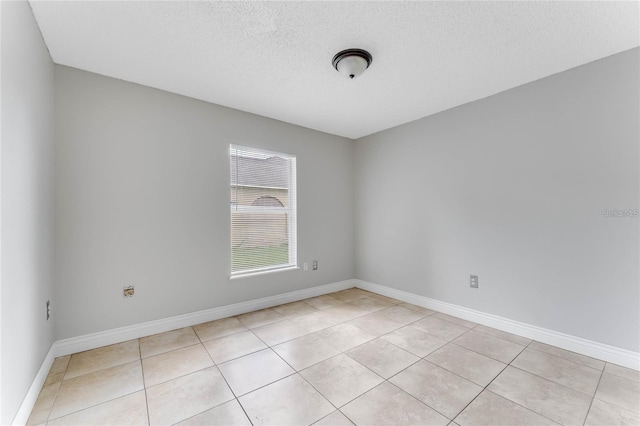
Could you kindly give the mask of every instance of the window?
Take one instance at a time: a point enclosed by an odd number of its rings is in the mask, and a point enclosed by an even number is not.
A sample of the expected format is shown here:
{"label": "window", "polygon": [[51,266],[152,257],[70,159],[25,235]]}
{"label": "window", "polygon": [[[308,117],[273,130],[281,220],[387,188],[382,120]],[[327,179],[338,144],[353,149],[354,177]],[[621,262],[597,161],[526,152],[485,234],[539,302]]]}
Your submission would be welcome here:
{"label": "window", "polygon": [[283,269],[297,266],[296,237],[296,161],[295,156],[239,146],[230,145],[231,193],[231,277],[235,276]]}

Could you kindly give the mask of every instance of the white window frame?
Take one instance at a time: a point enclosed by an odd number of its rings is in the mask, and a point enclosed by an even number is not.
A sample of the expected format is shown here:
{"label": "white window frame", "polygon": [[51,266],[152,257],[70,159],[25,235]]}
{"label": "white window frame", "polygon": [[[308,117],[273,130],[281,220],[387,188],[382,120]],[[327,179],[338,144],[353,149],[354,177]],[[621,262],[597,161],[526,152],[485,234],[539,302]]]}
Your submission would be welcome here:
{"label": "white window frame", "polygon": [[[232,251],[231,231],[229,245],[230,251],[230,279],[288,270],[298,269],[297,262],[297,181],[296,156],[289,154],[234,144],[230,144],[229,149],[229,167],[231,167],[232,152],[236,150],[249,151],[258,155],[262,154],[266,156],[276,156],[288,159],[289,169],[288,207],[254,206],[238,206],[232,202],[230,204],[230,212],[237,211],[267,213],[287,213],[288,249],[288,263],[275,266],[270,266],[233,272],[231,271],[232,261]],[[230,214],[229,222],[230,226],[230,232],[232,229],[232,219]],[[233,187],[230,178],[229,189]]]}

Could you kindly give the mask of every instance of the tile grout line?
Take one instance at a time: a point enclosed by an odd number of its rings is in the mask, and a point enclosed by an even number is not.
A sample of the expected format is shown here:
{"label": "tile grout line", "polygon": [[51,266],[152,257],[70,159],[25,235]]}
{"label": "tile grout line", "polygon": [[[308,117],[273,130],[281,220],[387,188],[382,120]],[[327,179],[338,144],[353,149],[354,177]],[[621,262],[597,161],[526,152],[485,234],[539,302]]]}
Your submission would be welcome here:
{"label": "tile grout line", "polygon": [[[435,349],[422,357],[383,338],[387,343],[416,357],[419,359],[388,378],[384,378],[369,368],[358,361],[350,357],[347,352],[356,348],[362,346],[407,327],[420,331],[434,337],[438,337],[426,331],[412,326],[415,323],[441,312],[430,310],[431,312],[427,314],[423,311],[410,309],[405,306],[401,306],[402,302],[397,303],[392,303],[388,306],[384,306],[370,311],[366,311],[358,316],[341,321],[313,332],[309,332],[305,329],[306,334],[283,341],[273,345],[268,344],[254,332],[254,329],[259,327],[250,328],[236,316],[226,318],[235,318],[247,329],[238,331],[225,336],[216,337],[207,341],[215,340],[221,338],[234,335],[243,331],[251,331],[252,335],[264,344],[269,349],[274,353],[287,365],[293,370],[293,373],[274,381],[247,392],[243,396],[290,377],[294,375],[298,375],[331,405],[335,410],[320,419],[315,421],[315,423],[337,411],[351,421],[351,419],[342,412],[341,409],[330,401],[303,376],[300,372],[316,365],[343,354],[347,356],[377,376],[382,378],[383,381],[379,384],[348,401],[340,407],[344,407],[363,395],[371,391],[381,384],[386,382],[408,394],[421,403],[448,419],[448,417],[428,405],[416,397],[412,395],[390,382],[392,378],[410,368],[422,360],[432,363],[425,358],[451,343],[456,346],[485,357],[505,364],[501,371],[485,386],[481,388],[483,389],[453,417],[453,422],[462,413],[485,391],[492,392],[488,388],[509,366],[532,375],[545,381],[579,393],[590,397],[590,403],[585,415],[584,424],[590,412],[598,389],[605,372],[606,362],[604,366],[600,371],[598,382],[593,395],[588,394],[528,371],[517,367],[511,364],[526,350],[530,349],[543,354],[566,361],[581,367],[587,367],[594,370],[598,369],[586,364],[569,359],[557,354],[549,353],[530,346],[535,341],[530,339],[525,346],[502,337],[491,334],[483,331],[477,330],[478,324],[470,328],[466,326],[447,319],[448,318],[434,317],[448,323],[467,328],[466,331],[450,340],[442,339],[447,342],[442,346]],[[339,350],[339,353],[328,358],[317,362],[298,371],[292,366],[277,352],[272,347],[290,342],[297,339],[314,334],[335,326],[348,323],[359,318],[378,313],[385,310],[394,307],[402,307],[425,316],[407,323],[397,321],[401,326],[384,334],[377,336],[373,339],[356,346],[345,351]],[[523,346],[521,350],[507,363],[454,342],[457,339],[473,330],[506,342],[518,345]],[[282,319],[259,326],[264,327],[297,317],[317,312],[321,312],[327,309],[347,305],[361,309],[366,309],[352,303],[369,298],[380,302],[391,303],[384,300],[380,300],[373,297],[376,293],[370,292],[366,292],[370,294],[357,297],[346,301],[336,298],[341,303],[321,309],[303,300],[290,302],[288,303],[292,303],[300,302],[305,303],[316,310],[312,312],[301,313],[291,316],[287,316],[275,311],[274,307],[264,309],[270,309],[282,316]],[[240,403],[239,398],[231,388],[226,378],[209,352],[204,345],[205,341],[195,332],[194,326],[190,327],[196,336],[200,344],[207,353],[213,364],[217,369],[234,397],[234,399],[224,402],[188,418],[196,416],[233,400],[239,404],[250,423],[253,424],[244,407]],[[140,339],[136,339],[138,342],[138,352],[141,369],[143,388],[145,392],[145,397],[147,416],[148,421],[150,422],[150,416],[146,381],[144,375],[144,371],[143,360],[141,354]],[[61,389],[64,382],[64,377],[67,373],[71,362],[71,357],[77,354],[71,354],[68,362],[50,408],[49,408],[46,421],[44,422],[49,422],[52,411]],[[103,404],[134,393],[133,392],[126,395],[124,395],[104,401],[59,417],[60,418]],[[514,401],[501,395],[495,394],[523,408],[528,411],[554,422],[554,420],[549,419],[545,416]],[[476,383],[449,370],[436,364],[432,364],[471,383]],[[194,344],[153,355],[157,356],[196,345]],[[228,362],[250,355],[260,351],[256,351],[225,361]],[[177,377],[178,378],[186,376],[190,374],[196,373],[210,367],[187,373]],[[383,317],[393,321],[395,320],[382,314]],[[595,358],[587,357],[586,358],[602,361]],[[327,342],[328,345],[335,349],[335,347]],[[251,312],[256,312],[263,309],[259,309]],[[359,329],[368,332],[354,325]],[[123,363],[115,366],[127,364]],[[321,336],[317,336],[320,338],[324,341]],[[566,352],[573,353],[571,350]],[[332,296],[329,292],[328,296]],[[90,351],[82,351],[81,353]],[[96,371],[104,370],[105,368]],[[84,373],[89,374],[94,372]],[[175,380],[176,378],[170,379]]]}
{"label": "tile grout line", "polygon": [[[597,385],[593,396],[580,390],[575,389],[569,386],[544,377],[540,375],[517,366],[511,364],[518,358],[516,357],[513,361],[509,363],[509,366],[546,381],[570,390],[581,394],[591,398],[595,398],[595,393],[597,390]],[[525,349],[529,349],[536,350],[533,348],[529,348],[528,345]],[[603,373],[602,370],[600,378]],[[562,360],[569,361],[564,359]],[[598,385],[600,380],[599,378]],[[523,350],[521,353],[525,351]],[[581,364],[575,363],[579,365]]]}
{"label": "tile grout line", "polygon": [[559,423],[549,418],[542,414],[537,412],[510,399],[502,395],[495,393],[487,388],[510,366],[516,368],[518,367],[511,366],[511,362],[512,362],[528,347],[531,342],[529,342],[507,365],[487,384],[479,394],[475,397],[454,417],[453,422],[461,414],[485,391],[493,393],[498,396],[507,400],[521,407],[530,412],[542,417],[555,423]]}
{"label": "tile grout line", "polygon": [[[49,422],[52,411],[58,396],[61,388],[64,381],[64,377],[66,374],[70,364],[72,355],[69,355],[69,361],[62,376],[60,381],[60,385],[57,390],[50,408],[49,409],[45,422],[45,424]],[[44,385],[41,390],[41,392],[44,387]]]}
{"label": "tile grout line", "polygon": [[138,340],[138,350],[140,358],[142,376],[144,395],[145,393],[145,406],[147,414],[147,419],[148,425],[151,425],[149,407],[149,400],[147,392],[147,387],[144,374],[144,363],[142,362],[142,358],[140,346],[140,339],[136,339]]}
{"label": "tile grout line", "polygon": [[[399,305],[397,304],[392,304],[391,306],[387,306],[373,311],[363,313],[362,315],[346,320],[344,320],[333,325],[317,331],[313,332],[309,332],[305,335],[294,338],[284,342],[281,342],[273,346],[269,345],[262,339],[253,332],[253,329],[247,329],[252,332],[252,334],[266,345],[270,349],[275,353],[288,365],[291,365],[287,361],[282,358],[279,353],[274,350],[273,347],[287,342],[313,334],[317,333],[325,329],[330,328],[336,325],[343,324],[355,319],[371,314],[378,312],[391,307]],[[374,340],[376,340],[386,335],[403,328],[409,326],[413,323],[432,315],[433,315],[439,312],[435,311],[427,314],[422,318],[416,320],[407,324],[401,323],[401,327],[390,331],[389,332],[376,337],[372,340],[362,343],[362,344],[348,350],[356,349],[356,347],[361,346]],[[404,368],[399,372],[395,374],[388,379],[380,376],[378,374],[371,370],[366,366],[362,364],[356,360],[350,357],[349,358],[357,362],[371,372],[382,378],[383,382],[388,382],[392,385],[396,387],[393,383],[389,382],[390,378],[409,368],[421,360],[425,358],[430,354],[425,355],[425,357],[418,357],[419,359],[415,362]],[[295,374],[297,374],[311,386],[322,395],[326,400],[326,397],[301,375],[299,371],[297,371],[293,366],[289,366],[294,370]],[[247,393],[248,394],[262,388],[291,376],[292,375],[288,375],[273,382],[266,384]],[[344,302],[338,306],[346,304],[350,304],[356,300],[361,300],[369,296],[363,296],[365,297],[358,298],[350,301]],[[387,342],[393,346],[399,349],[409,353],[415,356],[417,356],[408,351],[403,348],[399,347],[391,342]],[[437,317],[437,318],[455,325],[461,326],[460,324],[450,321],[445,320],[447,319]],[[327,360],[324,360],[307,367],[306,367],[300,371],[314,366]],[[336,410],[341,412],[339,408],[329,401],[328,401]],[[442,415],[446,418],[449,418],[426,404],[425,405]],[[275,324],[282,321],[279,320],[272,323],[267,324],[263,325],[265,326],[272,324]],[[465,326],[462,326],[469,329],[462,334],[464,334],[472,330],[474,328],[469,328]],[[456,374],[457,373],[450,372],[465,380],[469,380],[463,377]],[[343,406],[354,400],[363,394],[357,395],[357,397],[346,403]],[[343,351],[339,353],[349,356],[346,352],[347,351]],[[420,403],[424,404],[425,403],[414,397],[414,399],[417,399]],[[329,359],[339,355],[338,353],[332,357],[328,358]],[[246,328],[248,326],[240,321]],[[452,343],[452,339],[451,341],[447,341],[447,343]],[[429,353],[431,354],[437,350],[437,349]],[[419,312],[420,314],[424,314],[424,312]],[[367,390],[369,391],[363,393],[368,393],[371,389]],[[235,359],[241,358],[243,356],[236,358]],[[242,356],[250,355],[246,354]],[[417,310],[413,312],[418,312]],[[258,328],[257,326],[253,328]],[[288,319],[284,318],[283,320]],[[413,395],[409,394],[410,395],[413,397]],[[428,360],[425,361],[429,362]],[[331,308],[326,308],[329,309]],[[300,314],[303,315],[305,314]],[[458,337],[458,336],[453,339]],[[506,364],[505,367],[506,369]],[[242,394],[245,395],[247,394]],[[243,409],[244,411],[244,406]]]}
{"label": "tile grout line", "polygon": [[[567,362],[570,362],[579,366],[589,368],[598,371],[603,372],[606,365],[606,361],[602,369],[592,367],[583,363],[571,360],[556,354],[550,353],[543,350],[537,349],[533,347],[529,347],[527,344],[527,349],[531,350],[550,356],[560,359]],[[572,353],[583,356],[585,355],[574,353],[576,352],[566,351]],[[596,360],[595,358],[587,357],[588,358]],[[534,342],[541,343],[534,340],[531,341]],[[565,350],[560,348],[558,349]]]}
{"label": "tile grout line", "polygon": [[595,396],[596,395],[606,368],[606,362],[605,365],[601,371],[600,374],[597,385],[596,386],[593,397],[591,399],[588,410],[587,410],[584,421],[583,420],[583,425],[585,424],[589,416],[589,414],[591,410]]}
{"label": "tile grout line", "polygon": [[[250,424],[253,425],[253,423],[251,419],[242,405],[239,400],[238,397],[229,384],[226,377],[224,375],[218,366],[218,363],[214,360],[212,356],[204,345],[204,343],[198,334],[194,331],[194,332],[200,341],[200,343],[202,347],[209,357],[209,358],[213,364],[213,366],[217,369],[220,374],[220,375],[231,392],[232,396],[233,394],[233,399],[221,403],[205,410],[192,416],[182,420],[181,419],[179,423],[204,413],[215,408],[219,407],[232,401],[237,401],[235,402],[239,405]],[[238,334],[236,333],[232,333],[227,336],[231,336],[234,334]],[[243,331],[239,331],[238,333],[245,332]],[[226,336],[221,336],[220,338],[224,337],[228,337]],[[238,320],[239,321],[242,323],[242,321]],[[214,340],[216,339],[212,339],[210,340]],[[208,367],[206,368],[210,368],[212,367]],[[209,341],[208,339],[207,342]],[[223,364],[225,363],[220,363]],[[201,371],[203,370],[198,370]]]}
{"label": "tile grout line", "polygon": [[[506,396],[495,394],[503,398],[504,398],[521,407],[553,422],[560,424],[554,420],[523,405],[506,397]],[[515,361],[519,355],[527,349],[535,340],[531,340],[520,352],[506,367],[510,367],[515,368],[521,371],[525,371],[526,373],[531,374],[542,379],[545,379],[542,377],[534,374],[518,368],[518,367],[512,365],[513,361]],[[492,382],[498,377],[497,375]],[[486,389],[491,392],[496,393],[490,390]]]}
{"label": "tile grout line", "polygon": [[[464,380],[479,386],[478,384],[444,367],[434,363],[427,359],[426,358],[430,355],[441,349],[449,344],[453,344],[464,349],[468,350],[491,359],[494,359],[488,356],[479,353],[467,348],[461,346],[454,343],[454,340],[463,335],[474,329],[470,327],[470,329],[466,331],[459,336],[455,337],[451,340],[447,341],[444,345],[440,347],[435,349],[420,359],[425,361],[439,368],[441,368],[448,372],[457,376]],[[520,351],[509,363],[505,363],[501,361],[497,360],[496,361],[500,362],[505,365],[500,372],[485,386],[483,388],[469,403],[456,414],[453,419],[449,419],[451,422],[455,421],[455,417],[456,418],[485,390],[490,391],[487,388],[507,367],[511,365],[511,362],[517,358],[517,356],[525,350],[531,342],[529,342],[526,347],[525,345]],[[507,398],[504,398],[520,406],[529,411],[546,418],[546,417],[530,409],[519,404],[518,403]],[[445,417],[445,418],[449,418],[448,417],[434,408],[414,396],[414,398]],[[393,377],[398,375],[409,368],[414,365],[419,361],[416,362],[405,368],[388,379],[385,380],[388,381]],[[437,337],[425,331],[422,331],[432,336]],[[382,335],[384,336],[393,332],[393,331]],[[400,388],[402,390],[406,393],[412,396],[412,395]],[[391,384],[395,386],[392,382],[388,382]],[[409,326],[408,324],[404,327]],[[500,340],[505,340],[504,338]],[[454,324],[456,323],[450,322]],[[504,397],[500,395],[499,396]]]}
{"label": "tile grout line", "polygon": [[[209,352],[204,345],[204,343],[196,333],[205,351],[209,357],[220,374],[226,385],[229,389],[234,397],[234,399],[240,407],[249,421],[252,426],[254,425],[250,418],[244,407],[240,402],[238,397],[234,391],[231,387],[226,378],[215,361],[212,356]],[[229,402],[230,401],[226,401],[216,406],[209,408],[209,409],[190,417],[191,418]],[[233,333],[229,335],[237,334],[238,333]],[[238,321],[242,323],[239,319]],[[226,337],[225,335],[221,337]],[[183,421],[188,419],[184,419]]]}
{"label": "tile grout line", "polygon": [[[68,354],[69,360],[62,375],[61,381],[46,386],[54,385],[60,383],[60,385],[57,390],[50,408],[48,412],[45,424],[49,423],[49,421],[53,421],[79,412],[91,408],[95,407],[104,403],[109,402],[122,397],[130,395],[138,391],[123,395],[119,397],[109,399],[98,404],[90,405],[55,418],[50,419],[52,411],[61,389],[65,381],[64,378],[68,372],[72,357],[77,354]],[[88,374],[92,374],[106,369],[120,366],[131,362],[135,362],[135,360],[125,362],[108,367],[93,371],[68,379],[67,382]],[[91,351],[89,350],[86,351],[78,352],[78,354]],[[105,347],[112,346],[117,344],[103,346]],[[40,390],[44,389],[45,385],[44,384]],[[56,358],[56,359],[63,358],[65,356]],[[47,376],[50,374],[52,366]],[[139,339],[130,339],[134,341]],[[138,346],[138,355],[139,353],[139,344]],[[30,415],[34,412],[32,408],[32,412]]]}
{"label": "tile grout line", "polygon": [[[75,414],[80,412],[115,400],[121,398],[128,396],[140,391],[140,390],[129,393],[94,404],[90,405],[84,407],[52,419],[50,417],[53,410],[53,404],[55,404],[55,401],[59,395],[64,380],[62,380],[54,398],[54,402],[51,407],[47,418],[46,423],[66,417],[70,415]],[[68,379],[67,382],[83,376],[90,374],[96,373],[103,370],[116,367],[130,363],[135,362],[134,360],[101,369]],[[65,376],[68,369],[68,365],[65,371]],[[140,359],[140,363],[142,367],[142,364]],[[112,346],[111,344],[106,346]],[[88,352],[87,350],[82,352]]]}
{"label": "tile grout line", "polygon": [[[381,376],[376,373],[352,358],[344,351],[339,351],[339,353],[326,359],[313,364],[302,369],[298,371],[292,366],[276,351],[269,345],[261,339],[256,334],[256,337],[262,341],[270,349],[275,353],[288,365],[294,370],[296,375],[297,375],[308,384],[315,390],[317,391],[319,395],[329,403],[335,410],[323,417],[323,418],[328,416],[337,411],[346,416],[345,414],[318,389],[301,374],[300,372],[307,369],[340,355],[344,355],[348,357],[356,362],[375,375],[379,377],[383,380],[382,384],[383,383],[388,380]],[[335,324],[320,330],[313,332],[309,332],[302,336],[289,340],[290,341],[317,333],[323,330],[333,327],[337,325],[344,324],[354,319],[385,309],[385,308],[378,309],[380,310],[365,313],[361,316],[339,322]],[[358,395],[341,406],[343,407],[354,400],[373,389],[373,388]],[[260,388],[265,387],[278,381],[279,381],[292,376],[290,375],[279,379],[276,381],[265,385]],[[356,346],[361,346],[374,340],[380,337],[380,336]],[[336,306],[347,304],[352,304],[349,302],[344,302]],[[276,346],[287,342],[282,342],[272,346]],[[328,343],[327,343],[331,348],[337,349]],[[363,299],[367,296],[361,298],[353,300],[359,300]],[[247,393],[251,393],[259,389],[259,388]],[[322,340],[325,341],[321,336],[317,336]],[[322,418],[315,421],[314,423],[316,423],[322,419]],[[374,388],[378,386],[377,384]],[[356,347],[349,349],[350,350]],[[404,349],[398,348],[402,350]]]}

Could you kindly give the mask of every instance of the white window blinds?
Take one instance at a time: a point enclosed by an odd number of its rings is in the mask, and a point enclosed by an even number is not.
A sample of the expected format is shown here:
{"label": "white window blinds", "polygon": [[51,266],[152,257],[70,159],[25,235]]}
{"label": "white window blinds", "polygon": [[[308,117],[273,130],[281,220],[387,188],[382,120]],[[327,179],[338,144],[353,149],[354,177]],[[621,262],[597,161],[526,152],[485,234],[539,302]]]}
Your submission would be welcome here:
{"label": "white window blinds", "polygon": [[292,267],[297,265],[296,250],[296,161],[294,156],[234,145],[230,145],[231,193],[231,275],[235,276]]}

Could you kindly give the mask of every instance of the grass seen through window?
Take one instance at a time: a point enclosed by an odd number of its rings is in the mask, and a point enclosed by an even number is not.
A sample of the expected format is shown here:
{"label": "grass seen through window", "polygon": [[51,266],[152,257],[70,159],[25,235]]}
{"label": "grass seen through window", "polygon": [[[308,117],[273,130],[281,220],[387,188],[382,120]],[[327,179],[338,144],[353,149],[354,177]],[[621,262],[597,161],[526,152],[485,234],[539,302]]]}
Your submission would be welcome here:
{"label": "grass seen through window", "polygon": [[278,246],[258,247],[244,247],[240,246],[232,248],[231,264],[232,272],[240,270],[255,269],[286,264],[289,262],[289,251],[288,244],[283,244]]}

